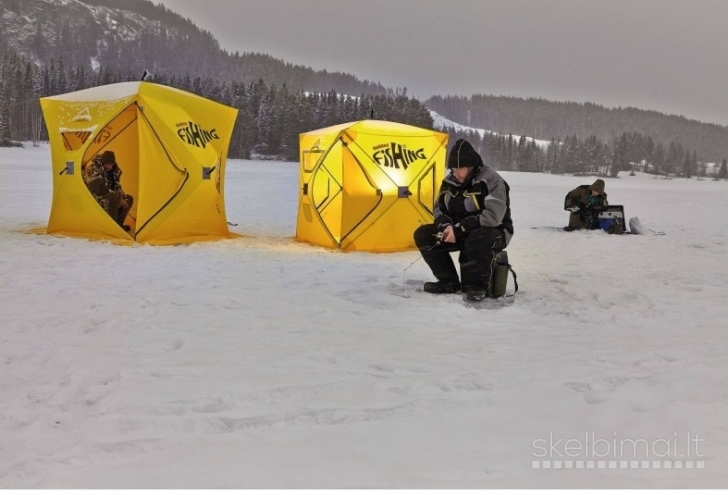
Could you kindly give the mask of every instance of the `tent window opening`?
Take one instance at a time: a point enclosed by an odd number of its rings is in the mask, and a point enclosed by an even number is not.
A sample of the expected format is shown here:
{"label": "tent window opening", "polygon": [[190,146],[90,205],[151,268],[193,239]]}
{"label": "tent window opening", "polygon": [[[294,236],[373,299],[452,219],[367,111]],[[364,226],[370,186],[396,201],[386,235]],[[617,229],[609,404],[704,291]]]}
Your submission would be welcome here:
{"label": "tent window opening", "polygon": [[62,131],[61,135],[64,147],[66,151],[76,151],[80,149],[88,140],[91,135],[92,135],[92,131],[83,130],[85,131]]}

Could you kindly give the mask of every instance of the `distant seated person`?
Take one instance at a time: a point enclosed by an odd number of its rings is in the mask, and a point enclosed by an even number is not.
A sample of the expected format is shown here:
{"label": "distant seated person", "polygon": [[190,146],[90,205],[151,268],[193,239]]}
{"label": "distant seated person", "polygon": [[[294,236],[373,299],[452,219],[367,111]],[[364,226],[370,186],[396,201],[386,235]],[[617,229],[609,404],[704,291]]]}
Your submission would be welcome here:
{"label": "distant seated person", "polygon": [[602,179],[598,179],[591,185],[581,185],[571,191],[565,196],[564,209],[571,212],[570,214],[568,226],[564,227],[564,231],[572,231],[580,229],[597,229],[599,212],[606,209],[608,205],[607,195],[604,191],[605,187],[605,183]]}
{"label": "distant seated person", "polygon": [[122,172],[115,160],[115,155],[113,151],[106,151],[94,158],[91,164],[84,169],[83,177],[88,188],[100,205],[124,230],[129,231],[130,227],[124,223],[133,203],[133,197],[123,191],[120,181]]}

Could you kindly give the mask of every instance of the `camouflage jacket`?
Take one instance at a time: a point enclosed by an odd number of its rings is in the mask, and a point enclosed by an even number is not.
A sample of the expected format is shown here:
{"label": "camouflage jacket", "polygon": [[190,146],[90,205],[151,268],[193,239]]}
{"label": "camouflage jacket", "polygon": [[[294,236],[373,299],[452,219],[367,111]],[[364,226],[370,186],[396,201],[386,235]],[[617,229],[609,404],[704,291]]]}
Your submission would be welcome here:
{"label": "camouflage jacket", "polygon": [[97,156],[91,163],[84,168],[82,173],[84,181],[92,194],[97,200],[101,200],[107,196],[109,192],[116,192],[120,195],[125,195],[120,182],[122,171],[116,164],[109,172],[105,171]]}

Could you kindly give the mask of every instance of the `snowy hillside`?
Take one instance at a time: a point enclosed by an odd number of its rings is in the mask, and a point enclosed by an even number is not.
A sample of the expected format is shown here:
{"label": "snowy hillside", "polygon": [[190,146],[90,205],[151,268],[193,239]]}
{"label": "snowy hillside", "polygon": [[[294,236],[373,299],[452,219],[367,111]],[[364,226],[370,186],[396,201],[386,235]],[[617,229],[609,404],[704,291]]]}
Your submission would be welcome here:
{"label": "snowy hillside", "polygon": [[[39,43],[43,42],[43,53],[48,54],[58,45],[76,43],[80,40],[92,47],[98,43],[99,47],[92,50],[94,54],[102,53],[110,42],[116,44],[126,42],[139,43],[142,36],[161,31],[162,25],[161,21],[151,20],[133,11],[99,5],[91,5],[75,0],[27,0],[23,2],[8,2],[7,8],[3,8],[0,22],[10,48],[24,54],[29,60],[35,63],[46,62],[38,55]],[[173,31],[168,24],[165,28]]]}
{"label": "snowy hillside", "polygon": [[[442,129],[449,128],[461,132],[475,132],[479,134],[481,138],[487,133],[494,135],[500,135],[500,133],[488,130],[461,125],[444,117],[435,111],[433,110],[428,110],[433,120],[433,127],[436,129]],[[550,141],[546,140],[540,140],[530,137],[526,137],[527,142],[535,141],[537,145],[545,149],[550,145]],[[521,136],[516,135],[512,135],[514,141],[518,142]]]}
{"label": "snowy hillside", "polygon": [[725,488],[728,484],[728,343],[724,329],[728,314],[728,182],[654,179],[641,174],[605,180],[610,200],[663,236],[610,236],[600,231],[566,233],[557,229],[568,220],[561,203],[567,190],[594,179],[504,172],[511,187],[515,236],[508,251],[522,290],[511,300],[486,301],[480,308],[465,304],[461,295],[433,296],[419,290],[431,276],[425,264],[412,251],[392,254],[341,253],[294,242],[299,179],[297,163],[230,160],[226,184],[227,217],[243,238],[173,247],[127,246],[23,233],[48,221],[52,189],[48,146],[36,148],[0,149],[0,398],[0,488],[445,488],[542,487]]}

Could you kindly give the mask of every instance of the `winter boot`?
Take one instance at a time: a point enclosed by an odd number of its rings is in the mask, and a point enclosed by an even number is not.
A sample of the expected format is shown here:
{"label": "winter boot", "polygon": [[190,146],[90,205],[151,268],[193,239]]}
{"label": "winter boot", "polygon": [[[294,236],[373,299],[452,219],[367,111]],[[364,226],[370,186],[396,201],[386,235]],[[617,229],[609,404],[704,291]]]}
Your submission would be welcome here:
{"label": "winter boot", "polygon": [[440,294],[446,294],[455,293],[459,292],[461,288],[461,284],[457,281],[447,282],[437,281],[439,282],[426,282],[424,285],[424,291],[429,293]]}
{"label": "winter boot", "polygon": [[487,296],[487,292],[485,288],[481,287],[472,287],[467,290],[467,299],[471,301],[476,301],[476,302],[484,300]]}

